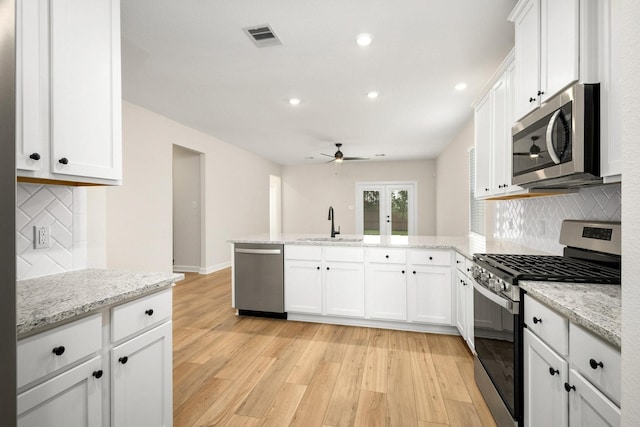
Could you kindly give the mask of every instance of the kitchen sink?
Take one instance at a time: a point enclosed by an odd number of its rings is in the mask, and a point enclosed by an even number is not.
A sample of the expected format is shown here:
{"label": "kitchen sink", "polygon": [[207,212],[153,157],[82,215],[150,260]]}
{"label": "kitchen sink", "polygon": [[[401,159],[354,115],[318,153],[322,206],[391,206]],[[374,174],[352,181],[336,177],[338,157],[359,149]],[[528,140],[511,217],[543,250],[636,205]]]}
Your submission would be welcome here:
{"label": "kitchen sink", "polygon": [[364,238],[347,238],[337,237],[333,238],[329,237],[305,237],[301,238],[298,238],[297,241],[320,242],[362,242]]}

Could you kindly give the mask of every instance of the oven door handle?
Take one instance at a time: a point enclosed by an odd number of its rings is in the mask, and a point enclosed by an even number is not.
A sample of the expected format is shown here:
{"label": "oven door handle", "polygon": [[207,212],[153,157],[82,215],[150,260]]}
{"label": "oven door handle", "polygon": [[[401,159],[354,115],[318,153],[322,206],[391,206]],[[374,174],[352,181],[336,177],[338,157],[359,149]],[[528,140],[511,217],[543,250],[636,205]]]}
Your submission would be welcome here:
{"label": "oven door handle", "polygon": [[515,311],[513,302],[507,299],[503,298],[487,289],[473,280],[473,286],[475,290],[476,290],[485,297],[497,304],[508,311],[512,314],[518,314],[516,309]]}

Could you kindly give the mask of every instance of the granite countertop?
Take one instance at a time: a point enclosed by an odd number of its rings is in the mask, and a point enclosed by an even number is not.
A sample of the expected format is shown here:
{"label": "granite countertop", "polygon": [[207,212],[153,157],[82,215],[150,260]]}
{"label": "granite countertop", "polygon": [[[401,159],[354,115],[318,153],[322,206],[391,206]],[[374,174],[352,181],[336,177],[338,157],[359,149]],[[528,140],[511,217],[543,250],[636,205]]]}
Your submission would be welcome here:
{"label": "granite countertop", "polygon": [[164,273],[142,273],[97,269],[86,269],[19,281],[16,285],[17,329],[18,338],[30,335],[39,330],[74,317],[97,311],[105,307],[123,302],[167,287],[184,278],[184,274]]}
{"label": "granite countertop", "polygon": [[571,321],[585,328],[606,341],[618,349],[621,348],[621,285],[581,284],[548,282],[523,281],[518,283],[522,289],[526,290],[529,295],[565,316]]}
{"label": "granite countertop", "polygon": [[504,240],[496,239],[490,239],[480,236],[387,236],[355,235],[339,235],[332,239],[326,235],[298,234],[259,234],[241,238],[228,240],[229,243],[262,243],[308,245],[335,245],[369,247],[389,247],[435,249],[453,249],[471,259],[474,253],[507,253],[530,254],[549,254]]}

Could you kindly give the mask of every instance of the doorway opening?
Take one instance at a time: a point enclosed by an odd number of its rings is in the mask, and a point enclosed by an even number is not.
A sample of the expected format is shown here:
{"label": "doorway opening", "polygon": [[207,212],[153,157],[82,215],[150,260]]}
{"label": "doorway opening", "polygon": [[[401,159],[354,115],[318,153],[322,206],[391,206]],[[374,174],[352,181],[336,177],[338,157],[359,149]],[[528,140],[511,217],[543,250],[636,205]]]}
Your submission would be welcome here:
{"label": "doorway opening", "polygon": [[356,233],[366,235],[416,235],[416,204],[416,182],[388,182],[386,183],[356,183]]}
{"label": "doorway opening", "polygon": [[273,175],[269,175],[269,230],[271,236],[275,237],[281,235],[281,177]]}
{"label": "doorway opening", "polygon": [[203,204],[204,200],[204,186],[203,171],[204,154],[173,144],[173,272],[192,272],[201,273],[205,272],[203,245],[205,241],[202,236],[204,228],[203,224],[204,212]]}

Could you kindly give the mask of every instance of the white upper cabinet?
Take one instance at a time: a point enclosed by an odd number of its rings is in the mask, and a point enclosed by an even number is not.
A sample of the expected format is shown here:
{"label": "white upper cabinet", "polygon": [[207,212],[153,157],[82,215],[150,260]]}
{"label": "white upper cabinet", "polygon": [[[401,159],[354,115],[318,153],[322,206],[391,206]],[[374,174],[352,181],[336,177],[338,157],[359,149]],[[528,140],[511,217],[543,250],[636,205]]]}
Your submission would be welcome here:
{"label": "white upper cabinet", "polygon": [[491,189],[491,172],[492,168],[491,155],[491,109],[490,94],[486,94],[475,107],[474,119],[475,131],[475,195],[477,198],[489,196]]}
{"label": "white upper cabinet", "polygon": [[122,177],[120,50],[120,11],[119,0],[57,0],[52,2],[33,0],[19,0],[17,8],[17,141],[17,165],[19,177],[84,183],[119,184]]}
{"label": "white upper cabinet", "polygon": [[515,115],[518,120],[526,115],[547,99],[579,79],[580,0],[521,0],[516,6],[509,19],[515,23],[516,78],[515,93]]}

